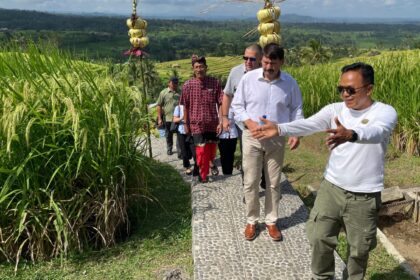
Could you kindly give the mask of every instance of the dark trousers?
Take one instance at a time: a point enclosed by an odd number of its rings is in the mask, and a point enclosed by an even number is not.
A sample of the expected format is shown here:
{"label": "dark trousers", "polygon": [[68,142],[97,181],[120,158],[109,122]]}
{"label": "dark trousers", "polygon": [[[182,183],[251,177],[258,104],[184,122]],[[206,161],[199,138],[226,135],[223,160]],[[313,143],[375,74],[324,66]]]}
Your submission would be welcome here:
{"label": "dark trousers", "polygon": [[220,157],[223,175],[231,175],[233,170],[234,158],[234,154],[236,149],[237,139],[238,138],[233,138],[231,139],[220,139],[218,145],[220,153]]}
{"label": "dark trousers", "polygon": [[190,135],[180,134],[177,135],[177,140],[179,141],[182,159],[183,161],[183,167],[188,169],[191,165],[190,164],[190,160],[192,157],[194,161],[194,165],[196,165],[196,157],[194,141]]}
{"label": "dark trousers", "polygon": [[[165,122],[166,138],[167,147],[167,151],[168,151],[172,152],[173,148],[173,135],[178,133],[174,132],[171,132],[170,129],[172,122]],[[181,151],[180,144],[178,140],[178,135],[176,144],[178,157],[180,158],[181,156]]]}
{"label": "dark trousers", "polygon": [[171,151],[172,153],[173,145],[173,136],[174,132],[171,132],[170,129],[172,122],[165,122],[166,138],[167,147],[167,151]]}

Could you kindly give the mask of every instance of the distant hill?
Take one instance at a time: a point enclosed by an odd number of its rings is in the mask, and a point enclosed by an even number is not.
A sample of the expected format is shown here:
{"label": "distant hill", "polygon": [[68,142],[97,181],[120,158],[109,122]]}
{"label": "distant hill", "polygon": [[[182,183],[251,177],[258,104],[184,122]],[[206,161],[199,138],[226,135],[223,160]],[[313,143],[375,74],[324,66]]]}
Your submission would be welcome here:
{"label": "distant hill", "polygon": [[[34,28],[43,29],[50,28],[49,21],[57,23],[57,19],[63,20],[60,24],[64,30],[70,25],[74,26],[74,21],[67,21],[70,19],[77,20],[80,27],[85,25],[93,16],[96,20],[108,22],[112,20],[119,22],[124,18],[129,16],[110,13],[52,13],[36,11],[24,10],[4,9],[0,8],[0,28],[7,24],[19,22],[26,18],[30,18],[34,22],[22,28],[26,29],[30,27]],[[326,18],[316,17],[294,14],[285,14],[281,16],[281,22],[296,23],[357,23],[361,24],[366,23],[395,24],[416,24],[420,25],[420,19],[386,18],[336,18],[332,17]],[[256,22],[256,18],[252,17],[246,18],[241,17],[235,18],[231,16],[217,16],[207,15],[198,17],[190,16],[166,16],[146,14],[144,18],[160,20],[177,20],[200,21],[229,21],[236,20]]]}
{"label": "distant hill", "polygon": [[[71,51],[75,56],[91,60],[101,59],[122,62],[127,59],[121,54],[130,47],[125,20],[128,16],[88,14],[81,15],[71,14],[55,14],[33,11],[0,9],[0,44],[11,41],[20,43],[30,40],[51,42],[60,48]],[[150,45],[146,48],[146,52],[150,53],[152,59],[159,61],[168,61],[190,57],[192,53],[218,57],[239,55],[247,45],[258,42],[259,38],[258,32],[252,32],[258,24],[255,18],[244,20],[220,20],[216,21],[154,18],[145,17],[149,24],[147,31],[150,38]],[[318,18],[296,15],[283,15],[282,20],[282,43],[285,48],[303,48],[308,46],[308,42],[315,40],[321,42],[323,46],[332,49],[334,53],[334,58],[347,56],[356,53],[358,49],[407,49],[420,47],[420,24],[385,24],[375,23],[363,24],[359,23],[325,22]]]}

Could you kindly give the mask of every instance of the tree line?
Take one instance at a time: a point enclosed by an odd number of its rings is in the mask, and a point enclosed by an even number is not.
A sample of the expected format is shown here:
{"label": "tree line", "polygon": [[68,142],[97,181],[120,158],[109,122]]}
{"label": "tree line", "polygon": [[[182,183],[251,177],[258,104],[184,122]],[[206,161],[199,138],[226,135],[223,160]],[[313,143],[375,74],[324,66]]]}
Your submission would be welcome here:
{"label": "tree line", "polygon": [[[13,41],[20,43],[26,40],[47,40],[55,44],[60,48],[73,52],[75,56],[83,57],[89,59],[106,59],[116,62],[122,62],[126,59],[121,54],[130,47],[128,40],[125,22],[126,17],[118,16],[91,16],[52,14],[33,11],[10,10],[0,9],[0,42]],[[207,21],[175,20],[158,19],[147,19],[149,23],[148,31],[151,42],[146,51],[150,53],[151,58],[157,61],[167,61],[188,58],[193,52],[210,56],[227,56],[240,54],[245,46],[258,41],[258,32],[253,32],[251,36],[243,36],[257,26],[257,20]],[[395,25],[385,24],[323,23],[296,23],[284,22],[282,26],[281,34],[284,47],[301,56],[305,56],[306,49],[317,48],[315,42],[328,49],[328,56],[336,58],[355,54],[357,49],[401,49],[420,48],[420,24],[401,24]]]}

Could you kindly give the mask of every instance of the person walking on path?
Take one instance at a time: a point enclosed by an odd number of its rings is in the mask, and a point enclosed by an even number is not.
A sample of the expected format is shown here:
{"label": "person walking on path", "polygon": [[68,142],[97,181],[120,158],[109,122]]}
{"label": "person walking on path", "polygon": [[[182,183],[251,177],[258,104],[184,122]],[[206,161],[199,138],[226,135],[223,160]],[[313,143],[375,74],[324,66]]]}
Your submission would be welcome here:
{"label": "person walking on path", "polygon": [[[174,132],[170,131],[170,129],[172,122],[174,109],[178,105],[180,96],[178,89],[178,83],[179,81],[177,77],[171,77],[168,83],[168,87],[161,91],[158,98],[157,103],[158,126],[164,125],[166,132],[167,154],[172,156],[173,152],[173,136]],[[177,152],[180,157],[181,153],[179,148],[177,146]]]}
{"label": "person walking on path", "polygon": [[[182,104],[175,107],[173,115],[173,122],[178,123],[178,132],[177,136],[178,138],[181,151],[182,159],[183,163],[184,171],[186,175],[191,175],[198,176],[198,167],[196,163],[196,157],[194,143],[191,135],[187,135],[185,132],[184,123],[184,110]],[[190,159],[193,158],[194,162],[194,169],[191,169]]]}
{"label": "person walking on path", "polygon": [[[242,121],[245,125],[242,138],[243,144],[244,195],[245,199],[247,224],[245,230],[245,239],[252,240],[257,236],[256,227],[260,215],[259,192],[260,171],[264,165],[265,181],[266,179],[265,205],[265,221],[270,237],[277,242],[282,239],[281,231],[277,228],[279,201],[281,197],[280,183],[285,145],[285,137],[277,136],[270,139],[261,141],[252,137],[251,132],[258,126],[259,118],[264,116],[269,120],[279,123],[284,123],[303,118],[301,93],[297,82],[288,74],[280,70],[284,62],[284,50],[276,44],[269,44],[263,48],[262,67],[244,75],[239,84],[232,103],[236,121]],[[291,149],[297,149],[300,140],[296,137],[290,137],[288,143]]]}
{"label": "person walking on path", "polygon": [[316,114],[305,120],[300,120],[285,124],[277,124],[263,119],[264,125],[253,127],[252,134],[257,140],[289,135],[308,135],[316,132],[325,131],[329,133],[326,142],[331,151],[322,182],[307,224],[307,234],[311,245],[312,255],[312,262],[311,267],[314,279],[333,279],[335,263],[333,253],[336,247],[340,230],[344,228],[348,245],[348,257],[347,266],[343,273],[343,279],[363,279],[366,272],[369,253],[376,245],[376,236],[378,213],[381,202],[381,193],[384,183],[384,164],[387,145],[397,121],[397,113],[393,107],[373,100],[372,95],[374,83],[374,70],[372,66],[360,62],[343,67],[339,84],[337,90],[344,102],[327,105]]}
{"label": "person walking on path", "polygon": [[[262,50],[260,46],[256,44],[252,44],[245,49],[243,57],[244,63],[236,66],[230,71],[226,85],[224,89],[224,92],[222,104],[222,123],[224,132],[221,136],[226,139],[226,135],[233,135],[238,134],[238,136],[230,140],[220,140],[219,147],[223,170],[223,165],[228,170],[233,169],[234,159],[234,154],[236,147],[237,138],[239,139],[240,150],[241,154],[241,165],[242,163],[242,131],[240,127],[235,124],[233,117],[233,111],[231,107],[231,103],[241,78],[248,72],[261,67]],[[261,186],[265,188],[264,176],[262,176]],[[243,168],[241,168],[242,183],[243,181]],[[223,161],[225,157],[227,161]],[[232,168],[229,166],[232,165]]]}
{"label": "person walking on path", "polygon": [[207,66],[205,57],[198,57],[194,55],[192,58],[192,64],[194,77],[186,82],[182,89],[182,93],[179,104],[184,106],[184,126],[186,134],[192,133],[195,146],[197,162],[200,170],[199,180],[202,182],[208,182],[207,176],[209,172],[210,162],[215,159],[218,139],[217,133],[221,128],[219,121],[218,109],[221,103],[223,95],[220,82],[215,78],[207,76]]}
{"label": "person walking on path", "polygon": [[228,118],[230,122],[228,131],[223,130],[219,136],[219,143],[218,145],[220,154],[220,158],[222,169],[223,175],[232,175],[234,162],[234,156],[236,148],[239,131],[235,125],[232,111],[229,111]]}

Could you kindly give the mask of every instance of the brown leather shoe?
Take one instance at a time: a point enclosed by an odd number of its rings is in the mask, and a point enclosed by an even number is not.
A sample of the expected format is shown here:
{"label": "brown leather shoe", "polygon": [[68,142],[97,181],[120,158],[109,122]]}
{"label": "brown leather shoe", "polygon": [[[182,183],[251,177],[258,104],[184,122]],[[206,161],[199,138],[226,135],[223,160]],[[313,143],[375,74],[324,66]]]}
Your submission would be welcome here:
{"label": "brown leather shoe", "polygon": [[280,241],[282,239],[282,235],[280,230],[277,228],[276,224],[272,224],[274,225],[266,225],[268,232],[273,241]]}
{"label": "brown leather shoe", "polygon": [[244,235],[246,240],[251,241],[255,239],[257,235],[256,230],[256,224],[247,224],[245,230]]}

